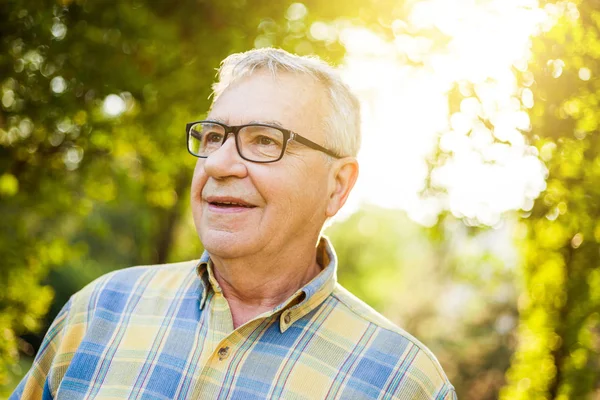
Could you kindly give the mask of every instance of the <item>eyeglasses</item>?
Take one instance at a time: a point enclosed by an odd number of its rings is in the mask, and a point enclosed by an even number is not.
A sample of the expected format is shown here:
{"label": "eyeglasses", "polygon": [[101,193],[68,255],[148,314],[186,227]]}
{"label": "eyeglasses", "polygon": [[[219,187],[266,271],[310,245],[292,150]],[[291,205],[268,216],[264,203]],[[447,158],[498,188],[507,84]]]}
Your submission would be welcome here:
{"label": "eyeglasses", "polygon": [[225,142],[230,133],[234,133],[236,146],[239,156],[248,161],[260,163],[269,163],[278,161],[282,158],[290,141],[295,141],[308,147],[322,152],[336,158],[341,158],[337,154],[292,131],[268,124],[250,124],[235,126],[229,126],[219,122],[205,120],[186,124],[187,142],[187,147],[190,154],[200,158],[206,158],[212,153],[220,148]]}

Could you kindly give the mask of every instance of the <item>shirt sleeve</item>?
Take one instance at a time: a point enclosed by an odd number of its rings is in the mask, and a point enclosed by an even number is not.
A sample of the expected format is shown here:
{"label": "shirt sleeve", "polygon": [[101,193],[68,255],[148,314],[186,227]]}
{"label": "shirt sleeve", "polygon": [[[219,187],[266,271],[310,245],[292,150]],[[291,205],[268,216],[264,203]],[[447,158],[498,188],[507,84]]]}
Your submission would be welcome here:
{"label": "shirt sleeve", "polygon": [[455,390],[453,389],[451,389],[446,395],[444,398],[444,400],[457,400],[457,396]]}
{"label": "shirt sleeve", "polygon": [[8,400],[16,400],[21,399],[34,400],[39,399],[48,400],[53,399],[50,378],[51,371],[56,361],[56,357],[65,333],[68,317],[71,307],[71,300],[68,301],[59,313],[51,325],[45,336],[31,368],[11,395]]}

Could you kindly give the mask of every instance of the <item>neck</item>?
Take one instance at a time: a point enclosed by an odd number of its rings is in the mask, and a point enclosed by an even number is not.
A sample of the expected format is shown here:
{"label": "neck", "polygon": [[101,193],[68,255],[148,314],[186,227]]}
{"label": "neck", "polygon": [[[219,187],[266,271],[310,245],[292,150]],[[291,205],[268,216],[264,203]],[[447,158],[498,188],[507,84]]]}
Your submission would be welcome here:
{"label": "neck", "polygon": [[302,252],[295,252],[294,256],[286,257],[281,253],[268,258],[258,257],[230,260],[210,256],[214,266],[213,270],[215,278],[219,284],[228,303],[231,311],[234,329],[257,316],[272,309],[283,302],[317,275],[321,270],[316,258],[316,250],[314,246]]}

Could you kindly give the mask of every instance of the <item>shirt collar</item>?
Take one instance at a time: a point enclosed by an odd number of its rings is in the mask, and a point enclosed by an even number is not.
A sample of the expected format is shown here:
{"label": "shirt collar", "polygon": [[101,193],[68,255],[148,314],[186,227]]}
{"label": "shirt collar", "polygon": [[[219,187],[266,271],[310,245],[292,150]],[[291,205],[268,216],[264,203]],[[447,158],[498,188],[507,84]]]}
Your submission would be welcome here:
{"label": "shirt collar", "polygon": [[[307,314],[323,302],[332,292],[337,282],[337,257],[328,237],[322,236],[319,241],[317,248],[317,259],[320,265],[324,267],[320,273],[281,304],[277,306],[269,312],[263,315],[264,317],[279,313],[280,329],[283,334],[293,323]],[[207,251],[204,251],[197,266],[197,273],[200,279],[202,287],[202,296],[200,300],[200,309],[204,308],[209,291],[221,292],[220,286],[214,276],[213,269],[213,264]]]}

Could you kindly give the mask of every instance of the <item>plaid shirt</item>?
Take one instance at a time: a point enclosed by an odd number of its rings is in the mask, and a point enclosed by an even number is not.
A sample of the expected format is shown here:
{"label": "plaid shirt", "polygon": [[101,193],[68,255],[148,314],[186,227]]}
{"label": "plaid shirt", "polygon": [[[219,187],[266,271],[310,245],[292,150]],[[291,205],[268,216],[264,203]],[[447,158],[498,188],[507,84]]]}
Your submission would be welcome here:
{"label": "plaid shirt", "polygon": [[321,273],[282,304],[235,329],[227,302],[212,273],[212,265],[206,252],[199,261],[124,269],[103,276],[73,296],[58,315],[46,335],[32,367],[9,399],[125,399],[375,399],[456,400],[456,394],[437,361],[427,348],[356,298],[336,282],[336,257],[327,240],[322,240],[320,250],[327,266]]}

